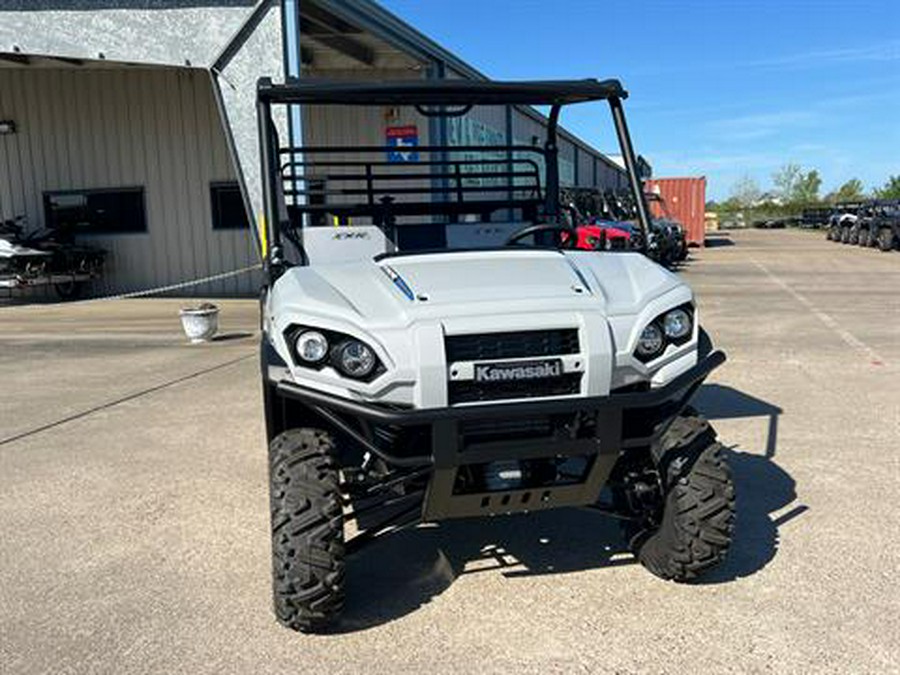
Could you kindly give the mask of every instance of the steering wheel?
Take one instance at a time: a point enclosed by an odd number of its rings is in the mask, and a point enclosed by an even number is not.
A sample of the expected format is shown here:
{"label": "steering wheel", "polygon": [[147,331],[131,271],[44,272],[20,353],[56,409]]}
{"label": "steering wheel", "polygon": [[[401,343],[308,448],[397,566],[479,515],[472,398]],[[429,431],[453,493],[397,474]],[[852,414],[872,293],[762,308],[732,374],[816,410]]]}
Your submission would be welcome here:
{"label": "steering wheel", "polygon": [[504,245],[510,246],[529,236],[543,232],[557,232],[561,247],[566,248],[573,248],[577,245],[578,235],[576,229],[572,226],[554,223],[544,223],[525,227],[515,232],[509,236]]}

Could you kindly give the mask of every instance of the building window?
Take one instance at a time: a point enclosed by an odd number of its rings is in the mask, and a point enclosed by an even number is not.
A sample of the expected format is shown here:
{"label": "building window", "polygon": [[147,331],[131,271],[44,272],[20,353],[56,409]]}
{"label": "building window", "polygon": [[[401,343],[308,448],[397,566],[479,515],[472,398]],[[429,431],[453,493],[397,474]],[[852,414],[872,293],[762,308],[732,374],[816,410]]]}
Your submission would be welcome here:
{"label": "building window", "polygon": [[211,183],[212,217],[213,230],[250,229],[243,198],[239,186],[235,181],[226,183]]}
{"label": "building window", "polygon": [[75,234],[105,234],[147,232],[147,227],[144,190],[142,186],[133,188],[119,188],[48,192],[44,194],[45,223],[49,228],[66,230]]}

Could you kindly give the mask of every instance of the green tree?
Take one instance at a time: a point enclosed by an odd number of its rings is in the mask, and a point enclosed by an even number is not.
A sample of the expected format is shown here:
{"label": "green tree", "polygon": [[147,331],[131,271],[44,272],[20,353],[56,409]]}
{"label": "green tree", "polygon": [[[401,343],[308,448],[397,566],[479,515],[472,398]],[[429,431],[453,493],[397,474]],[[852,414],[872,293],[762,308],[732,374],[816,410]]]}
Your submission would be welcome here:
{"label": "green tree", "polygon": [[814,169],[808,172],[800,174],[795,187],[794,197],[790,202],[794,204],[811,204],[819,201],[819,191],[822,181],[818,171]]}
{"label": "green tree", "polygon": [[859,201],[865,198],[864,190],[864,186],[861,180],[854,178],[847,181],[843,184],[835,191],[826,196],[826,200],[834,203]]}
{"label": "green tree", "polygon": [[785,205],[798,206],[817,202],[819,198],[819,191],[822,181],[818,171],[814,169],[805,173],[799,165],[789,162],[773,174],[772,178],[778,196]]}
{"label": "green tree", "polygon": [[874,191],[875,196],[880,199],[900,199],[900,175],[895,176],[890,176],[885,184],[882,188],[876,188]]}

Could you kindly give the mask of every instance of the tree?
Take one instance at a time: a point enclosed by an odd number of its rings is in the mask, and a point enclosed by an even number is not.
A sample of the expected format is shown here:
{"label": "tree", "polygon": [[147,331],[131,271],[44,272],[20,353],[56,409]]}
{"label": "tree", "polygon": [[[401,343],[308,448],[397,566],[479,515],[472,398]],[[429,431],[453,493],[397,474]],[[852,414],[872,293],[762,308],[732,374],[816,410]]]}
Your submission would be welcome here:
{"label": "tree", "polygon": [[794,198],[791,203],[798,204],[809,204],[818,202],[819,198],[819,191],[822,181],[820,176],[817,170],[812,170],[806,173],[801,173],[797,181],[795,188]]}
{"label": "tree", "polygon": [[782,202],[786,204],[793,203],[796,190],[796,186],[802,172],[801,167],[793,163],[787,163],[772,175],[772,180],[778,195]]}
{"label": "tree", "polygon": [[864,190],[864,186],[861,180],[854,178],[847,181],[843,184],[835,191],[829,194],[826,198],[827,201],[835,203],[860,201],[865,198]]}
{"label": "tree", "polygon": [[746,175],[741,178],[732,186],[730,199],[728,201],[736,204],[743,208],[748,208],[753,206],[759,199],[761,195],[761,191],[758,184],[752,177]]}
{"label": "tree", "polygon": [[890,177],[882,188],[876,188],[874,191],[875,196],[880,199],[900,199],[900,175]]}
{"label": "tree", "polygon": [[818,194],[822,180],[817,170],[811,170],[805,173],[798,164],[788,163],[773,174],[772,179],[779,197],[784,204],[795,206],[817,202],[819,198]]}

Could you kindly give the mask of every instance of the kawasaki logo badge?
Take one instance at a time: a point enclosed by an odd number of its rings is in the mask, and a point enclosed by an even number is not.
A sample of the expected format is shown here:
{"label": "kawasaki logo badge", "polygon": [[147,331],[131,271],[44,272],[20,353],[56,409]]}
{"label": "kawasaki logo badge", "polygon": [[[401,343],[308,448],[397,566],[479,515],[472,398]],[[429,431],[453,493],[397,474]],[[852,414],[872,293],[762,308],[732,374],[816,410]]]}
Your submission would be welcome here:
{"label": "kawasaki logo badge", "polygon": [[476,382],[523,381],[527,380],[560,377],[563,373],[561,359],[505,363],[481,364],[475,364],[474,377]]}

